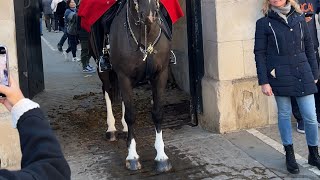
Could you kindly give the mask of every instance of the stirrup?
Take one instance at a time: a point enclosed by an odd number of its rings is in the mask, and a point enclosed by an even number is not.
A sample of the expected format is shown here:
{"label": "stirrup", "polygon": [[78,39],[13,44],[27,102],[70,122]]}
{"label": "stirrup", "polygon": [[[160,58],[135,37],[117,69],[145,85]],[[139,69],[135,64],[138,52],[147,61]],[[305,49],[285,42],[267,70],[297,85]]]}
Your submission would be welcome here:
{"label": "stirrup", "polygon": [[98,69],[100,73],[105,72],[111,70],[112,70],[112,64],[111,66],[110,62],[106,62],[106,60],[104,56],[100,56],[98,63]]}
{"label": "stirrup", "polygon": [[174,54],[173,50],[170,50],[171,54],[170,55],[170,64],[172,64],[176,65],[177,63],[177,61],[175,53]]}

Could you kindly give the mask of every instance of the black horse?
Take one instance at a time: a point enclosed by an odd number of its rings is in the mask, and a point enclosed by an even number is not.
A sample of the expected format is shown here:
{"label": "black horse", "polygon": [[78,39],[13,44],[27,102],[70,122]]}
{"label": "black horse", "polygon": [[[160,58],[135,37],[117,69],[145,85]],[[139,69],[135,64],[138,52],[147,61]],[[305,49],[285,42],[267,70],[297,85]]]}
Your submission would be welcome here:
{"label": "black horse", "polygon": [[102,17],[92,28],[91,39],[96,57],[101,56],[101,52],[99,47],[105,47],[105,44],[101,41],[102,37],[108,37],[110,44],[110,49],[109,54],[113,70],[106,72],[99,72],[99,76],[103,84],[102,88],[105,95],[108,113],[107,122],[108,125],[107,136],[112,141],[116,140],[116,134],[115,121],[112,112],[111,101],[116,102],[114,98],[119,96],[118,87],[120,91],[123,103],[123,115],[122,122],[124,127],[123,131],[128,133],[127,139],[128,153],[126,160],[126,167],[131,170],[137,170],[141,168],[139,160],[139,156],[136,151],[136,144],[133,126],[136,119],[136,115],[133,99],[133,88],[140,82],[144,80],[151,81],[153,98],[152,117],[155,126],[156,134],[155,147],[157,154],[155,159],[157,171],[163,172],[171,170],[171,165],[167,156],[164,151],[164,145],[161,126],[163,118],[163,97],[168,77],[169,59],[171,46],[170,37],[170,28],[165,25],[166,21],[163,17],[160,11],[161,6],[159,0],[128,0],[123,2],[122,7],[113,11],[116,13],[109,30],[110,21],[107,16]]}

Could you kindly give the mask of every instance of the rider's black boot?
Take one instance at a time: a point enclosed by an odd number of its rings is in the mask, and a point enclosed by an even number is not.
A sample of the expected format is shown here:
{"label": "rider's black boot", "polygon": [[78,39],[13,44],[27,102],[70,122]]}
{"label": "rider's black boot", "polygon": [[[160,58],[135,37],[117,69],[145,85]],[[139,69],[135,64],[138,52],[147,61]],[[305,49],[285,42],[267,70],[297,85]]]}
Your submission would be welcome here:
{"label": "rider's black boot", "polygon": [[103,51],[103,56],[100,56],[99,63],[99,71],[102,72],[112,70],[112,66],[110,62],[110,57],[109,50],[106,48],[104,48]]}

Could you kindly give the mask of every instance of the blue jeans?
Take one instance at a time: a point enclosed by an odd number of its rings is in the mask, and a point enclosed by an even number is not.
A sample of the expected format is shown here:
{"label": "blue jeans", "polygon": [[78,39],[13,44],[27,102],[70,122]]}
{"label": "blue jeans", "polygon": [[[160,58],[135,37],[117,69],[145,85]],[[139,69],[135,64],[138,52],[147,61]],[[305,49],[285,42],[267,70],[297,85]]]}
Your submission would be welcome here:
{"label": "blue jeans", "polygon": [[[304,123],[307,143],[310,146],[318,146],[318,125],[316,113],[314,95],[310,95],[299,97],[295,97],[297,101]],[[278,112],[278,126],[280,133],[283,145],[288,145],[293,144],[292,141],[291,115],[292,111],[291,106],[291,101],[290,97],[282,96],[275,96],[276,102],[277,102]]]}

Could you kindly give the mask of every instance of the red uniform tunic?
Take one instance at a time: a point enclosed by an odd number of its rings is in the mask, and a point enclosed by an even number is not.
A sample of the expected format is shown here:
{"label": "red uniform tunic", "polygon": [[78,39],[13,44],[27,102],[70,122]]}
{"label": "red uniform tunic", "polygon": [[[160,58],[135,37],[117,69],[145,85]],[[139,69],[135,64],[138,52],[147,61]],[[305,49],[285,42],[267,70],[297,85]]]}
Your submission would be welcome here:
{"label": "red uniform tunic", "polygon": [[[82,0],[81,3],[78,13],[78,14],[81,18],[81,25],[86,31],[90,32],[90,28],[110,7],[116,3],[116,0]],[[178,0],[161,0],[161,2],[168,12],[170,17],[172,21],[172,23],[175,23],[178,19],[184,15],[179,3]]]}

